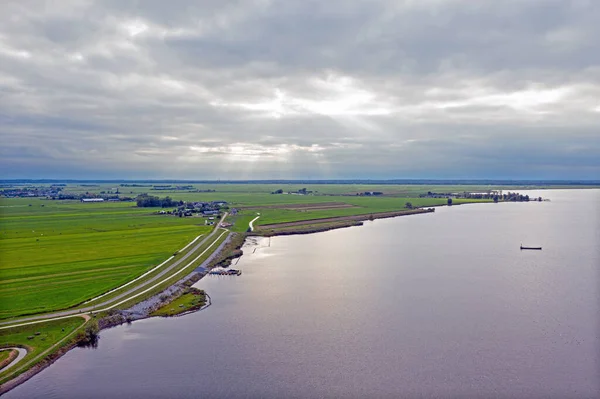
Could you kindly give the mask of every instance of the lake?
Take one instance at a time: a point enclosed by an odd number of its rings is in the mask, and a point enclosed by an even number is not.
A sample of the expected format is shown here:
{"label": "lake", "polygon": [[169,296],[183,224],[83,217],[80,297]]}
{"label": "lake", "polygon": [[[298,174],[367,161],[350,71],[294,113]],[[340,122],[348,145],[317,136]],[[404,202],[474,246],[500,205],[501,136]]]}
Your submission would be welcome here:
{"label": "lake", "polygon": [[[146,397],[193,398],[418,397],[454,397],[585,398],[600,397],[600,189],[527,191],[530,196],[550,198],[550,202],[463,205],[437,208],[435,213],[366,222],[364,226],[307,235],[254,239],[248,243],[237,266],[244,271],[241,277],[208,276],[195,285],[209,292],[214,304],[199,313],[171,319],[153,318],[103,331],[97,349],[75,349],[29,381],[6,394],[6,398],[43,398]],[[520,251],[520,245],[543,246],[543,251]]]}

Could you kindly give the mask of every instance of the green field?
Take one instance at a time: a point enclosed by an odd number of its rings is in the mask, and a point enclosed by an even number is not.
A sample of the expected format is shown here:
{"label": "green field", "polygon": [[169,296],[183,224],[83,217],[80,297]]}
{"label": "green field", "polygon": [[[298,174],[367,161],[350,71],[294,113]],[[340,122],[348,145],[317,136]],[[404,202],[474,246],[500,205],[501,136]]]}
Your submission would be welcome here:
{"label": "green field", "polygon": [[154,266],[162,262],[197,236],[209,231],[202,218],[182,218],[151,215],[155,210],[134,207],[134,203],[82,203],[75,201],[64,202],[35,199],[1,199],[2,213],[0,228],[0,319],[26,314],[40,313],[73,306],[133,279]]}
{"label": "green field", "polygon": [[[406,209],[405,204],[410,201],[414,207],[423,207],[444,205],[448,202],[444,199],[387,197],[339,197],[338,201],[353,205],[355,207],[336,209],[310,210],[262,209],[256,211],[260,213],[260,217],[255,223],[256,226],[278,223],[290,222],[303,220],[344,216],[374,214],[382,212],[388,212]],[[470,202],[479,202],[472,200],[454,200],[454,204],[458,204]]]}

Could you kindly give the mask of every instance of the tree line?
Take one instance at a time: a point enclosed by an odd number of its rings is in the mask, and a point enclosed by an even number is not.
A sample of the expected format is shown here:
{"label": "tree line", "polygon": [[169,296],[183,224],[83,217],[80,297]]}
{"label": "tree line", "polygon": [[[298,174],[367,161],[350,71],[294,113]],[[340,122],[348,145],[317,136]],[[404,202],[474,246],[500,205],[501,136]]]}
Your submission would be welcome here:
{"label": "tree line", "polygon": [[183,201],[178,201],[174,200],[168,196],[161,198],[157,196],[153,196],[146,194],[140,194],[136,199],[137,207],[161,207],[163,208],[179,206],[184,204]]}

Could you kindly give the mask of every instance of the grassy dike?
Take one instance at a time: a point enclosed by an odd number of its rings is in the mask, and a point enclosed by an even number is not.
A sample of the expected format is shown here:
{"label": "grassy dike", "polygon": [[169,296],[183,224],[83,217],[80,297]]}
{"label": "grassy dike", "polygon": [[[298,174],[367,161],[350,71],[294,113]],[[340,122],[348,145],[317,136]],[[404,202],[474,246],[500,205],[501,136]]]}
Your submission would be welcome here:
{"label": "grassy dike", "polygon": [[[218,244],[212,245],[216,240],[210,240],[205,243],[196,249],[194,245],[192,245],[184,251],[179,251],[173,254],[171,258],[165,262],[163,266],[155,270],[136,281],[137,285],[145,284],[175,262],[188,255],[188,257],[184,264],[199,256],[205,251],[215,248]],[[100,298],[91,300],[86,303],[87,306],[98,306],[99,310],[111,305],[103,306],[98,305],[118,296],[131,287],[119,287],[111,292],[106,293]],[[205,260],[209,256],[211,252],[207,252],[197,260],[194,264],[198,264]],[[143,287],[136,291],[143,291],[144,287]],[[218,237],[222,233],[216,233]],[[181,269],[175,273],[180,273]],[[162,283],[159,287],[163,287]]]}
{"label": "grassy dike", "polygon": [[127,309],[136,304],[144,301],[162,292],[167,288],[179,282],[181,282],[199,266],[211,256],[216,250],[227,238],[229,233],[225,230],[221,230],[217,235],[215,240],[211,240],[207,246],[214,251],[207,251],[200,257],[195,262],[189,263],[183,268],[172,274],[151,289],[147,287],[143,287],[133,293],[129,300],[124,301],[116,306],[110,305],[98,310],[96,316],[98,318],[105,317],[115,313],[115,311],[119,311]]}

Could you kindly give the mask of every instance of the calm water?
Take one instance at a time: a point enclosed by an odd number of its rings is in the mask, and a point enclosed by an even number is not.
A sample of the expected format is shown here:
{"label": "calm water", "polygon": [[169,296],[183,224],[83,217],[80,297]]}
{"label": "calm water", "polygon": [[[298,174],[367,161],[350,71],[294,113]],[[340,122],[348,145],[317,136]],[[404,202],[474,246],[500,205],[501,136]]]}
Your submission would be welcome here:
{"label": "calm water", "polygon": [[[512,397],[600,397],[600,190],[540,192],[553,202],[468,205],[437,209],[435,213],[369,222],[364,226],[311,235],[272,238],[248,247],[238,265],[244,271],[241,277],[209,277],[197,284],[213,297],[213,305],[205,311],[175,319],[150,319],[102,332],[98,349],[76,349],[23,385],[7,394],[5,398],[182,397]],[[519,244],[543,246],[543,251],[519,251]]]}

